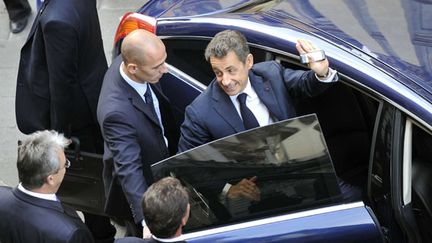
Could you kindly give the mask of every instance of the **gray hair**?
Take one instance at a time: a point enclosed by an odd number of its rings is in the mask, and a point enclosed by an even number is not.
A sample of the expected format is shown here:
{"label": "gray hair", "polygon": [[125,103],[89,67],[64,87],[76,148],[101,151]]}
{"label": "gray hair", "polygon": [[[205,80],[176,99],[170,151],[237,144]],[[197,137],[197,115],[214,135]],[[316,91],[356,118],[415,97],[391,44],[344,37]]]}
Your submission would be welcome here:
{"label": "gray hair", "polygon": [[225,57],[230,51],[234,51],[237,56],[241,62],[245,63],[247,57],[250,52],[246,39],[244,35],[238,31],[232,30],[224,30],[224,31],[217,33],[207,46],[205,52],[205,57],[207,61],[210,61],[210,57],[214,57],[219,58]]}
{"label": "gray hair", "polygon": [[144,217],[147,225],[152,233],[157,237],[164,238],[170,238],[175,235],[177,229],[181,226],[183,217],[187,214],[187,207],[189,200],[187,189],[183,187],[178,179],[171,177],[166,177],[151,185],[143,195],[142,205]]}
{"label": "gray hair", "polygon": [[58,152],[65,149],[70,144],[70,140],[55,131],[44,130],[35,132],[30,135],[24,140],[21,143],[18,147],[18,154],[17,165],[19,180],[26,189],[31,189],[40,188],[45,183],[46,179],[49,175],[57,173],[60,169]]}

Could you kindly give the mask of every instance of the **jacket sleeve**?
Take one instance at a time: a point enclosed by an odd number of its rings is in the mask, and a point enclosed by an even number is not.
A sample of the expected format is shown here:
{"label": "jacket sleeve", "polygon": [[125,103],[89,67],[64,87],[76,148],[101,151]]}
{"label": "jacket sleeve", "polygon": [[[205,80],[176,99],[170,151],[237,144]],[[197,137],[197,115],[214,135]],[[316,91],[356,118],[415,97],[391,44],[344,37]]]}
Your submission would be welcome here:
{"label": "jacket sleeve", "polygon": [[209,129],[206,128],[204,122],[191,104],[186,109],[185,114],[185,118],[183,123],[181,126],[181,135],[178,148],[178,152],[182,152],[193,148],[198,146],[209,142],[213,140],[209,132]]}
{"label": "jacket sleeve", "polygon": [[314,97],[320,94],[333,85],[333,83],[325,83],[320,81],[316,78],[315,73],[311,70],[306,71],[300,70],[294,70],[287,68],[279,67],[284,82],[290,95],[293,97],[298,98]]}
{"label": "jacket sleeve", "polygon": [[140,223],[143,218],[143,214],[141,206],[141,200],[143,193],[147,190],[148,186],[143,175],[143,167],[141,153],[141,149],[135,127],[130,123],[128,121],[128,115],[118,112],[113,112],[107,115],[102,125],[106,143],[113,156],[114,166],[114,170],[131,209],[134,220],[136,223]]}
{"label": "jacket sleeve", "polygon": [[94,243],[94,240],[90,232],[87,228],[79,228],[75,230],[66,242],[69,243]]}
{"label": "jacket sleeve", "polygon": [[51,125],[53,129],[67,133],[69,129],[69,123],[73,120],[74,108],[73,104],[74,90],[79,90],[78,73],[78,59],[79,37],[75,28],[69,24],[58,21],[51,21],[46,23],[43,29],[47,65],[49,76],[49,87],[51,104]]}

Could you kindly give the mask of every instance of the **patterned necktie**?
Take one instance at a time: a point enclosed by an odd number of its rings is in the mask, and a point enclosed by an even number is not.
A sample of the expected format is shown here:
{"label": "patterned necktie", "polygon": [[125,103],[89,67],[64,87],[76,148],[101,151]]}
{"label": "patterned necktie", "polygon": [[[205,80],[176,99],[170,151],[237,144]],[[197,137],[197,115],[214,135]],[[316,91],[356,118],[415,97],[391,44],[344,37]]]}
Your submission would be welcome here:
{"label": "patterned necktie", "polygon": [[144,95],[145,100],[146,104],[150,105],[150,107],[151,111],[154,116],[154,117],[159,124],[159,121],[155,108],[153,101],[152,94],[150,87],[151,86],[147,84],[147,89]]}
{"label": "patterned necktie", "polygon": [[247,94],[245,93],[240,93],[237,98],[240,104],[240,110],[243,121],[244,126],[246,130],[253,129],[251,128],[259,127],[259,124],[256,118],[249,108],[246,106],[246,102]]}

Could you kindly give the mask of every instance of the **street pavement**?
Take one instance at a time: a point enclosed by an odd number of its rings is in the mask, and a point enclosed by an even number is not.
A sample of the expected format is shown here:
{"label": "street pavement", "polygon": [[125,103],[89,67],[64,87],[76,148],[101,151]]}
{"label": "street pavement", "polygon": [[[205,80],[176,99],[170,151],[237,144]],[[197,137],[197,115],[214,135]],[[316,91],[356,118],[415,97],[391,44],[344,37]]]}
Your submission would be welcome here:
{"label": "street pavement", "polygon": [[[20,54],[20,50],[26,39],[36,13],[36,0],[29,0],[32,10],[32,15],[28,24],[25,30],[18,34],[12,34],[9,30],[9,19],[3,1],[0,1],[0,180],[11,186],[17,185],[18,181],[16,166],[17,148],[17,141],[25,137],[18,129],[16,123],[14,107],[17,71]],[[119,22],[124,13],[135,10],[146,2],[145,0],[98,0],[98,11],[104,45],[105,52],[108,62],[111,63],[111,50],[113,43],[114,35]]]}
{"label": "street pavement", "polygon": [[[16,168],[17,148],[17,141],[26,137],[18,129],[16,123],[14,107],[17,71],[20,54],[20,50],[26,39],[36,13],[36,0],[29,0],[32,10],[32,15],[26,29],[22,32],[18,34],[12,34],[9,30],[9,19],[3,1],[0,1],[0,185],[3,183],[12,186],[18,185],[18,177]],[[124,13],[135,10],[146,2],[146,0],[98,0],[98,11],[104,45],[105,52],[108,62],[111,63],[111,51],[114,35],[119,22]],[[117,236],[121,236],[124,230],[118,226],[118,231]]]}

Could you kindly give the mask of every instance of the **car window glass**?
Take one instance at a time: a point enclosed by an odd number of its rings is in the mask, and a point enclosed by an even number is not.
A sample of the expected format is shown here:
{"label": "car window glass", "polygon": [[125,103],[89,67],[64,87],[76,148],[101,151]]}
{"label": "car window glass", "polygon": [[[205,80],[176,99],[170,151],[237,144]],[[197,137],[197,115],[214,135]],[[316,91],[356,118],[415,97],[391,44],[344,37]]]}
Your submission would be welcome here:
{"label": "car window glass", "polygon": [[432,233],[430,230],[430,226],[432,223],[432,135],[421,128],[417,126],[413,126],[412,139],[412,202],[413,213],[422,238],[423,242],[432,242]]}
{"label": "car window glass", "polygon": [[[167,52],[167,62],[183,72],[187,74],[203,84],[208,86],[215,76],[210,64],[205,60],[204,51],[210,41],[206,39],[202,40],[180,39],[163,39]],[[254,57],[254,63],[265,61],[271,59],[272,55],[262,49],[250,46],[250,50]]]}
{"label": "car window glass", "polygon": [[[311,97],[305,97],[294,100],[297,115],[302,115],[316,113],[321,126],[336,173],[339,177],[349,184],[361,189],[365,195],[367,189],[367,185],[369,162],[372,146],[372,139],[379,105],[379,101],[368,94],[366,90],[359,88],[354,80],[338,72],[339,77],[339,81],[334,83],[332,86],[317,96]],[[288,56],[276,55],[275,59],[285,68],[296,70],[309,70],[305,66],[298,63],[298,59]]]}
{"label": "car window glass", "polygon": [[[174,176],[181,180],[184,185],[188,187],[191,194],[191,214],[190,219],[185,229],[186,232],[204,228],[244,221],[285,213],[307,210],[334,204],[340,201],[341,197],[333,167],[319,123],[315,115],[306,115],[234,135],[204,145],[167,159],[151,166],[156,180],[169,175]],[[229,198],[221,192],[228,182],[235,186],[241,179],[256,177],[256,184],[260,193],[258,200],[249,200],[241,197],[235,198]]]}
{"label": "car window glass", "polygon": [[205,60],[204,51],[208,43],[207,40],[176,39],[164,39],[163,41],[166,47],[167,54],[167,58],[166,62],[174,66],[200,82],[207,86],[211,82],[214,77],[214,74],[208,62]]}

